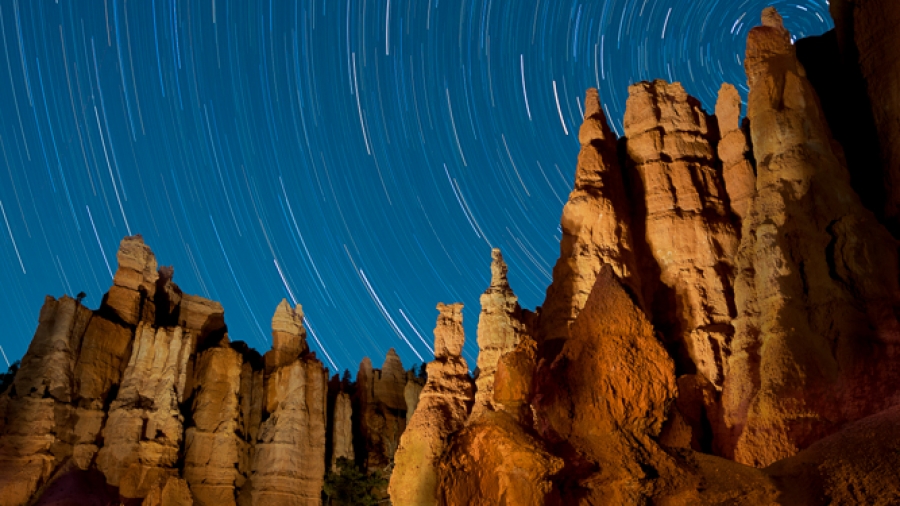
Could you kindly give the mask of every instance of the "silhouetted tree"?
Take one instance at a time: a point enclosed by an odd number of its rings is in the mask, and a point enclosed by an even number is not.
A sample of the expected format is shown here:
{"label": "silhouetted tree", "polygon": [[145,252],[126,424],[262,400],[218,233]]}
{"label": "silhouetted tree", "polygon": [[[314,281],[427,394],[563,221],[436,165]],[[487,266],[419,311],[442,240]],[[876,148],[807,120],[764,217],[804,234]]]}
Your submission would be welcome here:
{"label": "silhouetted tree", "polygon": [[0,394],[4,393],[6,390],[12,383],[16,373],[19,369],[21,364],[20,361],[16,361],[9,365],[8,372],[0,374]]}
{"label": "silhouetted tree", "polygon": [[76,297],[76,300],[80,305],[85,297],[86,297],[86,293],[83,291],[82,291],[78,293]]}

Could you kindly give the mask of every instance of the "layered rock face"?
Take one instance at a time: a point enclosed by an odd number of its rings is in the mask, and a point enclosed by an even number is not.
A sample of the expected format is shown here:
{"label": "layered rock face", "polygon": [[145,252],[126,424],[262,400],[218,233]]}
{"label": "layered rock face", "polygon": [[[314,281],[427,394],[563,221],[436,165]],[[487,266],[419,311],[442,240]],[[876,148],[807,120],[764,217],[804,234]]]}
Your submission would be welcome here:
{"label": "layered rock face", "polygon": [[671,338],[683,345],[696,370],[715,385],[722,385],[727,348],[733,332],[730,322],[734,315],[733,296],[730,275],[733,270],[732,260],[738,246],[738,234],[731,220],[720,166],[715,159],[715,135],[710,130],[710,120],[695,98],[689,97],[681,85],[656,81],[630,86],[624,122],[628,157],[638,175],[634,192],[642,196],[646,215],[642,227],[652,261],[644,261],[644,272],[659,271],[659,285],[645,280],[644,291],[653,311],[655,323]]}
{"label": "layered rock face", "polygon": [[[12,386],[0,398],[0,504],[23,505],[41,497],[71,496],[69,500],[90,503],[97,476],[107,484],[98,497],[115,493],[123,503],[142,500],[147,505],[204,504],[279,505],[320,504],[326,465],[326,370],[306,346],[302,309],[282,302],[273,315],[273,348],[263,357],[242,343],[229,341],[220,304],[183,293],[172,281],[173,268],[156,269],[156,258],[139,236],[123,239],[114,284],[99,311],[91,311],[69,297],[46,300],[35,337]],[[350,398],[345,394],[337,409],[346,435],[339,452],[346,457],[356,435],[350,430]],[[406,421],[406,374],[401,370],[403,380],[393,394],[393,402],[403,406],[397,418]]]}
{"label": "layered rock face", "polygon": [[0,505],[23,505],[62,461],[73,454],[74,446],[86,439],[79,436],[91,420],[83,421],[78,432],[72,422],[80,419],[72,400],[76,395],[73,386],[75,365],[82,338],[91,315],[89,311],[68,296],[58,300],[48,297],[40,314],[38,328],[13,384],[4,394],[0,406],[5,409],[0,422]]}
{"label": "layered rock face", "polygon": [[178,404],[183,401],[188,361],[193,350],[193,338],[189,333],[186,337],[182,328],[162,329],[139,323],[136,332],[134,350],[127,366],[116,398],[110,407],[108,418],[102,433],[104,444],[97,455],[96,467],[106,476],[108,484],[119,487],[122,495],[128,497],[145,497],[153,485],[179,473],[175,466],[183,440],[184,419]]}
{"label": "layered rock face", "polygon": [[199,504],[235,504],[235,489],[243,485],[248,472],[248,443],[241,422],[241,394],[248,395],[252,392],[242,392],[243,356],[229,346],[216,346],[201,353],[198,358],[195,371],[196,385],[192,407],[194,425],[185,431],[185,447],[184,476]]}
{"label": "layered rock face", "polygon": [[438,504],[438,463],[447,443],[447,438],[464,426],[474,403],[474,383],[468,373],[468,365],[461,355],[465,337],[462,325],[462,303],[447,305],[438,303],[439,314],[435,331],[435,360],[427,364],[428,378],[408,427],[401,437],[394,461],[394,466],[388,489],[392,503],[398,506],[409,505],[424,506]]}

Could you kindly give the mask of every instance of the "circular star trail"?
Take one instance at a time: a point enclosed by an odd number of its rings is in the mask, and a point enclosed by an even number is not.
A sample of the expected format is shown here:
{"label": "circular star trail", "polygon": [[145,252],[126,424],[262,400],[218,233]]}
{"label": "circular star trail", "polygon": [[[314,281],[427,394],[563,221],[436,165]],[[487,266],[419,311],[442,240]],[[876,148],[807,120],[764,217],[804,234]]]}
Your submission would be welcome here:
{"label": "circular star trail", "polygon": [[795,37],[820,34],[832,27],[826,0],[606,0],[323,0],[319,1],[181,0],[1,0],[0,5],[0,152],[0,272],[3,331],[0,342],[9,362],[25,354],[45,295],[87,293],[86,304],[95,308],[111,283],[118,243],[123,236],[141,233],[162,265],[175,265],[175,280],[185,291],[223,302],[230,336],[264,351],[269,348],[269,320],[282,297],[304,305],[310,344],[331,370],[355,369],[365,354],[378,361],[393,346],[407,365],[429,359],[437,302],[464,302],[467,336],[464,358],[475,364],[478,298],[489,283],[490,247],[501,247],[509,264],[511,283],[524,308],[540,304],[559,250],[559,217],[573,181],[584,90],[596,86],[612,125],[619,133],[629,83],[657,78],[680,82],[710,110],[723,80],[744,88],[742,60],[746,36],[766,5],[775,4]]}

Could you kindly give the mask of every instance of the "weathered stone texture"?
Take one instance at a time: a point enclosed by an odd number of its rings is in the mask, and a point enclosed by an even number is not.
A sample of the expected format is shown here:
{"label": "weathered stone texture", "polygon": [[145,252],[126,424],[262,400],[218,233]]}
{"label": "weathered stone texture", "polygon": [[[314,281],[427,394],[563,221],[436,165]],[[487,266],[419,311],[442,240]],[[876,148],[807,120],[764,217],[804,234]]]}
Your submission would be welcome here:
{"label": "weathered stone texture", "polygon": [[448,305],[438,304],[439,314],[435,331],[435,360],[427,364],[428,380],[419,398],[419,402],[407,429],[400,438],[400,443],[395,456],[395,463],[388,490],[393,504],[397,506],[424,506],[438,504],[438,461],[446,446],[448,437],[464,427],[474,400],[474,384],[468,373],[468,365],[461,355],[464,339],[462,323],[462,303]]}
{"label": "weathered stone texture", "polygon": [[638,175],[640,192],[643,196],[646,215],[643,228],[649,251],[659,272],[659,286],[645,279],[645,295],[653,309],[654,320],[670,340],[683,345],[694,367],[714,384],[722,386],[724,365],[732,334],[731,321],[734,311],[731,275],[733,258],[738,246],[738,234],[732,222],[720,170],[715,159],[714,138],[709,126],[710,119],[697,101],[688,95],[680,84],[655,81],[630,86],[624,122],[627,139],[627,154]]}
{"label": "weathered stone texture", "polygon": [[493,410],[494,375],[501,356],[513,350],[522,338],[528,333],[518,301],[509,284],[507,277],[507,267],[499,249],[493,249],[491,269],[492,276],[490,286],[481,296],[481,311],[477,331],[477,338],[479,349],[477,364],[475,402],[472,416],[476,417],[486,410]]}

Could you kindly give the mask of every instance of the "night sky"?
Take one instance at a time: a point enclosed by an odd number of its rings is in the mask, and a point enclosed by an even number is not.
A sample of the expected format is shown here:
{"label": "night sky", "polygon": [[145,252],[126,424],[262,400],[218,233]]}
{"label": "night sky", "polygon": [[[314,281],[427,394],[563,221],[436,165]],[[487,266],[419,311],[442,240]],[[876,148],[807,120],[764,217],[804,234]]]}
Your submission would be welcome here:
{"label": "night sky", "polygon": [[175,280],[183,290],[222,302],[230,336],[265,352],[270,346],[270,318],[282,297],[303,304],[311,347],[331,370],[355,369],[365,354],[380,364],[387,349],[394,346],[406,365],[430,359],[437,302],[465,302],[466,358],[474,367],[479,297],[490,281],[490,247],[501,247],[510,268],[510,281],[524,308],[541,304],[559,249],[559,217],[573,181],[585,89],[599,86],[604,107],[619,134],[629,83],[657,78],[680,82],[710,110],[723,80],[746,90],[742,64],[746,35],[766,5],[776,5],[794,36],[817,35],[832,27],[826,0],[322,0],[297,2],[285,0],[1,0],[0,24],[4,55],[0,58],[0,319],[0,344],[9,363],[23,356],[34,332],[44,296],[86,292],[85,304],[95,309],[111,283],[120,238],[140,232],[162,265],[175,265]]}

